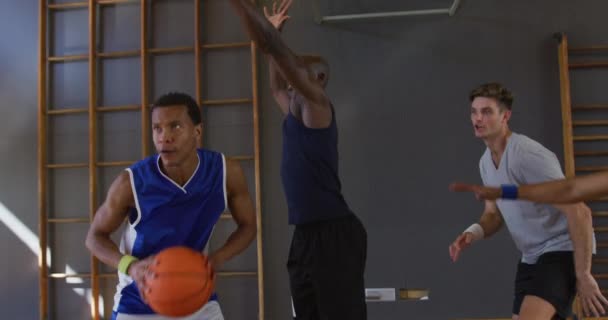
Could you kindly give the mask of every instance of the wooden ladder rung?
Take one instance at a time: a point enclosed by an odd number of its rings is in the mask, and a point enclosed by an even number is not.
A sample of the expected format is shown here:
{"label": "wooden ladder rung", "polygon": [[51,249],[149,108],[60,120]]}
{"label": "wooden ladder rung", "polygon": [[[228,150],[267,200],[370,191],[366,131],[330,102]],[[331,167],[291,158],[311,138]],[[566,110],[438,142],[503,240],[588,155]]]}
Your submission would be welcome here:
{"label": "wooden ladder rung", "polygon": [[573,140],[576,141],[599,141],[608,140],[608,135],[581,135],[579,136],[573,136]]}
{"label": "wooden ladder rung", "polygon": [[154,48],[148,49],[148,52],[152,54],[162,54],[181,53],[194,52],[194,47],[175,47],[173,48]]}
{"label": "wooden ladder rung", "polygon": [[608,258],[593,258],[592,262],[595,264],[608,264]]}
{"label": "wooden ladder rung", "polygon": [[84,1],[82,2],[77,2],[57,3],[51,3],[47,4],[47,8],[53,10],[63,10],[68,9],[83,8],[87,8],[88,6],[88,2]]}
{"label": "wooden ladder rung", "polygon": [[599,227],[594,227],[594,232],[599,233],[601,233],[608,232],[608,226],[597,226]]}
{"label": "wooden ladder rung", "polygon": [[596,246],[598,248],[608,248],[608,242],[600,242],[602,241],[598,242],[597,241]]}
{"label": "wooden ladder rung", "polygon": [[90,223],[90,218],[48,218],[47,221],[49,223],[63,224],[72,223]]}
{"label": "wooden ladder rung", "polygon": [[[608,202],[608,197],[598,197],[600,198],[590,199],[592,200],[588,200],[586,201],[593,202]],[[608,216],[607,214],[606,216]]]}
{"label": "wooden ladder rung", "polygon": [[131,4],[140,3],[140,0],[97,0],[97,3],[100,5],[104,5],[123,4]]}
{"label": "wooden ladder rung", "polygon": [[84,54],[80,54],[76,55],[56,56],[51,56],[46,59],[50,62],[61,62],[80,61],[84,61],[88,60],[89,56],[90,55]]}
{"label": "wooden ladder rung", "polygon": [[[112,58],[133,57],[137,57],[141,54],[139,50],[134,50],[130,51],[105,52],[99,52],[95,55],[100,58]],[[79,54],[77,55],[55,56],[50,56],[47,58],[49,62],[60,62],[81,61],[85,61],[89,59],[89,54]]]}
{"label": "wooden ladder rung", "polygon": [[[129,111],[137,111],[141,110],[141,106],[137,105],[125,105],[123,106],[110,106],[106,107],[106,106],[97,107],[96,110],[98,112],[106,112]],[[86,108],[63,108],[61,109],[55,109],[47,110],[47,115],[60,115],[75,114],[88,113],[90,109]]]}
{"label": "wooden ladder rung", "polygon": [[202,105],[207,106],[211,106],[232,105],[241,105],[250,104],[252,103],[252,99],[248,98],[242,98],[238,99],[224,99],[210,100],[206,100],[202,101]]}
{"label": "wooden ladder rung", "polygon": [[[125,166],[129,166],[137,162],[137,160],[133,160],[131,161],[123,161],[103,162],[99,162],[98,161],[97,166],[102,167],[114,167]],[[230,160],[243,161],[249,160],[253,160],[255,158],[252,156],[234,156],[230,157],[226,157]]]}
{"label": "wooden ladder rung", "polygon": [[[249,48],[252,44],[249,42],[233,42],[229,43],[221,43],[205,44],[201,46],[202,49],[209,50],[240,48]],[[97,57],[102,58],[120,58],[137,57],[141,54],[141,50],[130,50],[128,51],[102,52],[97,52]],[[184,52],[190,52],[194,50],[194,47],[178,47],[174,48],[157,48],[149,49],[148,52],[155,54],[162,54]],[[49,57],[49,61],[84,60],[88,59],[88,55],[74,55],[76,56],[54,57]],[[130,3],[135,1],[126,1]]]}
{"label": "wooden ladder rung", "polygon": [[571,54],[586,52],[601,51],[608,51],[608,45],[591,45],[593,46],[577,47],[569,48],[568,52]]}
{"label": "wooden ladder rung", "polygon": [[97,57],[102,58],[114,58],[135,57],[139,57],[140,53],[140,50],[134,50],[130,51],[126,51],[106,52],[99,52],[97,53]]}
{"label": "wooden ladder rung", "polygon": [[224,43],[208,44],[204,44],[202,45],[202,49],[209,50],[219,49],[240,48],[247,48],[251,46],[251,42],[235,42],[231,43]]}
{"label": "wooden ladder rung", "polygon": [[55,109],[47,110],[46,114],[49,115],[60,115],[75,114],[88,113],[88,109],[86,108],[68,108],[64,109]]}
{"label": "wooden ladder rung", "polygon": [[[608,217],[608,211],[594,211],[593,213],[592,211],[592,216],[595,217]],[[604,198],[606,200],[602,200],[604,201],[608,200],[608,199]]]}
{"label": "wooden ladder rung", "polygon": [[[126,161],[109,161],[97,162],[95,166],[102,167],[112,167],[129,166],[136,162],[136,160],[128,160]],[[64,164],[47,164],[47,169],[57,169],[78,168],[83,168],[88,167],[88,163],[68,163]],[[247,160],[253,160],[253,156],[236,156],[232,157],[228,157],[228,159],[238,160],[242,161]]]}
{"label": "wooden ladder rung", "polygon": [[[84,168],[89,166],[88,163],[66,163],[64,164],[48,164],[47,167],[49,169],[59,169],[80,168]],[[128,161],[98,162],[97,161],[96,166],[101,167],[112,167],[129,166],[136,162],[135,160],[133,161]]]}
{"label": "wooden ladder rung", "polygon": [[596,279],[600,279],[604,280],[608,279],[608,273],[600,273],[596,274],[593,274],[594,278]]}
{"label": "wooden ladder rung", "polygon": [[568,67],[571,69],[588,68],[601,68],[608,67],[608,61],[595,61],[593,62],[583,62],[569,63]]}
{"label": "wooden ladder rung", "polygon": [[127,111],[137,111],[141,110],[141,106],[137,105],[125,105],[123,106],[107,106],[97,107],[96,110],[98,112],[108,112]]}
{"label": "wooden ladder rung", "polygon": [[574,120],[573,123],[574,126],[607,126],[608,124],[608,120]]}
{"label": "wooden ladder rung", "polygon": [[136,162],[138,161],[115,161],[113,162],[98,162],[97,165],[99,167],[126,167],[130,166]]}
{"label": "wooden ladder rung", "polygon": [[594,172],[608,170],[608,166],[580,166],[575,168],[575,170],[578,172]]}
{"label": "wooden ladder rung", "polygon": [[228,156],[227,158],[228,160],[243,161],[247,161],[254,160],[254,156],[252,155],[241,155],[239,156]]}
{"label": "wooden ladder rung", "polygon": [[46,168],[51,169],[63,169],[80,168],[84,168],[88,167],[88,163],[67,163],[63,164],[48,164],[47,163]]}
{"label": "wooden ladder rung", "polygon": [[582,157],[597,156],[608,156],[608,151],[575,151],[574,154],[574,156]]}
{"label": "wooden ladder rung", "polygon": [[608,110],[608,104],[585,104],[581,105],[574,105],[572,108],[573,111],[584,111],[603,110]]}

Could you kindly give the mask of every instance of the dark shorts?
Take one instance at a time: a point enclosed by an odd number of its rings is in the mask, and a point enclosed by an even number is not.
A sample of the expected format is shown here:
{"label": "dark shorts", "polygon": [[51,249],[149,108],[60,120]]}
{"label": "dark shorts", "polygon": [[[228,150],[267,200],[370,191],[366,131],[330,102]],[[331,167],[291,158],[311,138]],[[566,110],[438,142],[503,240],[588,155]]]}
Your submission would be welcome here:
{"label": "dark shorts", "polygon": [[571,307],[576,294],[576,281],[573,252],[571,251],[558,251],[556,252],[548,252],[540,256],[536,264],[528,264],[519,262],[515,281],[515,296],[513,306],[513,314],[519,314],[520,309],[525,296],[530,295],[539,297],[553,305],[556,310],[556,319],[565,319],[571,315]]}
{"label": "dark shorts", "polygon": [[363,320],[367,319],[365,296],[364,275],[367,245],[367,234],[360,220],[353,215],[335,219],[296,226],[292,240],[287,266],[289,274],[292,299],[297,320],[345,320]]}

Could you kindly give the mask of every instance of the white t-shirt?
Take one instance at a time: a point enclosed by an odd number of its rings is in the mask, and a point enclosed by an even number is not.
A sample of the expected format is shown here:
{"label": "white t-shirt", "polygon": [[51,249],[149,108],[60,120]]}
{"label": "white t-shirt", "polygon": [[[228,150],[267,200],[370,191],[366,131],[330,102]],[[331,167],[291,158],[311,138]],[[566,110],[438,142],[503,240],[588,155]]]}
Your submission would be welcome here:
{"label": "white t-shirt", "polygon": [[[538,257],[544,253],[554,251],[573,251],[573,245],[569,234],[566,216],[552,205],[535,203],[527,201],[502,199],[495,202],[516,245],[522,254],[522,262],[532,264],[536,263]],[[486,149],[480,160],[480,172],[484,185],[497,186],[504,184],[511,184],[518,185],[539,183],[564,178],[559,162],[555,154],[537,142],[521,134],[513,133],[509,138],[498,168],[493,163],[490,150]],[[593,252],[595,252],[595,240]]]}

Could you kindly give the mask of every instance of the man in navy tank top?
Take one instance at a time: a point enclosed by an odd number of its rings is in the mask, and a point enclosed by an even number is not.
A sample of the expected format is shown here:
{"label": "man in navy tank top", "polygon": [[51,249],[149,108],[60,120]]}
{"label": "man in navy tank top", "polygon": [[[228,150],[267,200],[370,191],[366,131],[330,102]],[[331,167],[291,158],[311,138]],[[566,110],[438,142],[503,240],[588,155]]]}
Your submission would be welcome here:
{"label": "man in navy tank top", "polygon": [[296,319],[355,320],[367,318],[365,298],[364,278],[367,244],[367,234],[362,224],[349,208],[342,195],[338,170],[337,129],[334,109],[325,91],[329,78],[329,66],[323,58],[316,56],[297,56],[282,42],[279,31],[288,17],[287,12],[293,0],[284,0],[280,3],[275,3],[271,13],[265,8],[266,17],[257,10],[250,0],[230,0],[233,6],[241,18],[251,37],[269,59],[271,87],[274,98],[285,116],[283,124],[283,152],[281,175],[289,213],[289,223],[295,227],[287,265],[290,278],[291,291]]}
{"label": "man in navy tank top", "polygon": [[[202,133],[202,123],[200,110],[197,104],[190,96],[180,93],[169,93],[159,98],[151,108],[153,139],[157,154],[138,162],[120,174],[110,186],[106,199],[97,211],[87,235],[86,246],[96,257],[109,266],[118,268],[119,281],[114,299],[112,320],[164,320],[168,318],[155,314],[141,297],[146,288],[144,276],[148,266],[158,252],[171,246],[186,246],[198,251],[205,250],[215,224],[223,212],[229,211],[238,227],[221,248],[209,254],[210,267],[217,271],[222,264],[247,248],[256,236],[256,224],[254,208],[242,169],[238,162],[226,159],[223,154],[205,149],[196,149]],[[223,316],[215,293],[208,303],[192,315],[179,319],[188,320],[222,320]],[[118,247],[109,236],[119,228],[127,218],[126,227]]]}

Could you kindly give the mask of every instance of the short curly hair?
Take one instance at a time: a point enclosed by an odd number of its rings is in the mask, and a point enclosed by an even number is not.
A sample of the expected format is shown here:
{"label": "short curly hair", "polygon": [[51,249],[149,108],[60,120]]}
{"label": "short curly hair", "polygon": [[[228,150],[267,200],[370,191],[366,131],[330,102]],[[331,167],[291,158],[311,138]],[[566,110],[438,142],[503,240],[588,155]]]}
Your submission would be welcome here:
{"label": "short curly hair", "polygon": [[511,92],[501,84],[496,82],[492,83],[487,83],[483,84],[472,90],[469,96],[471,103],[476,97],[481,97],[492,98],[498,101],[499,105],[511,111],[514,98]]}
{"label": "short curly hair", "polygon": [[202,124],[202,118],[201,111],[196,101],[189,95],[184,93],[178,92],[170,92],[159,97],[153,104],[150,111],[152,112],[154,109],[162,107],[179,106],[186,106],[188,114],[194,125]]}

